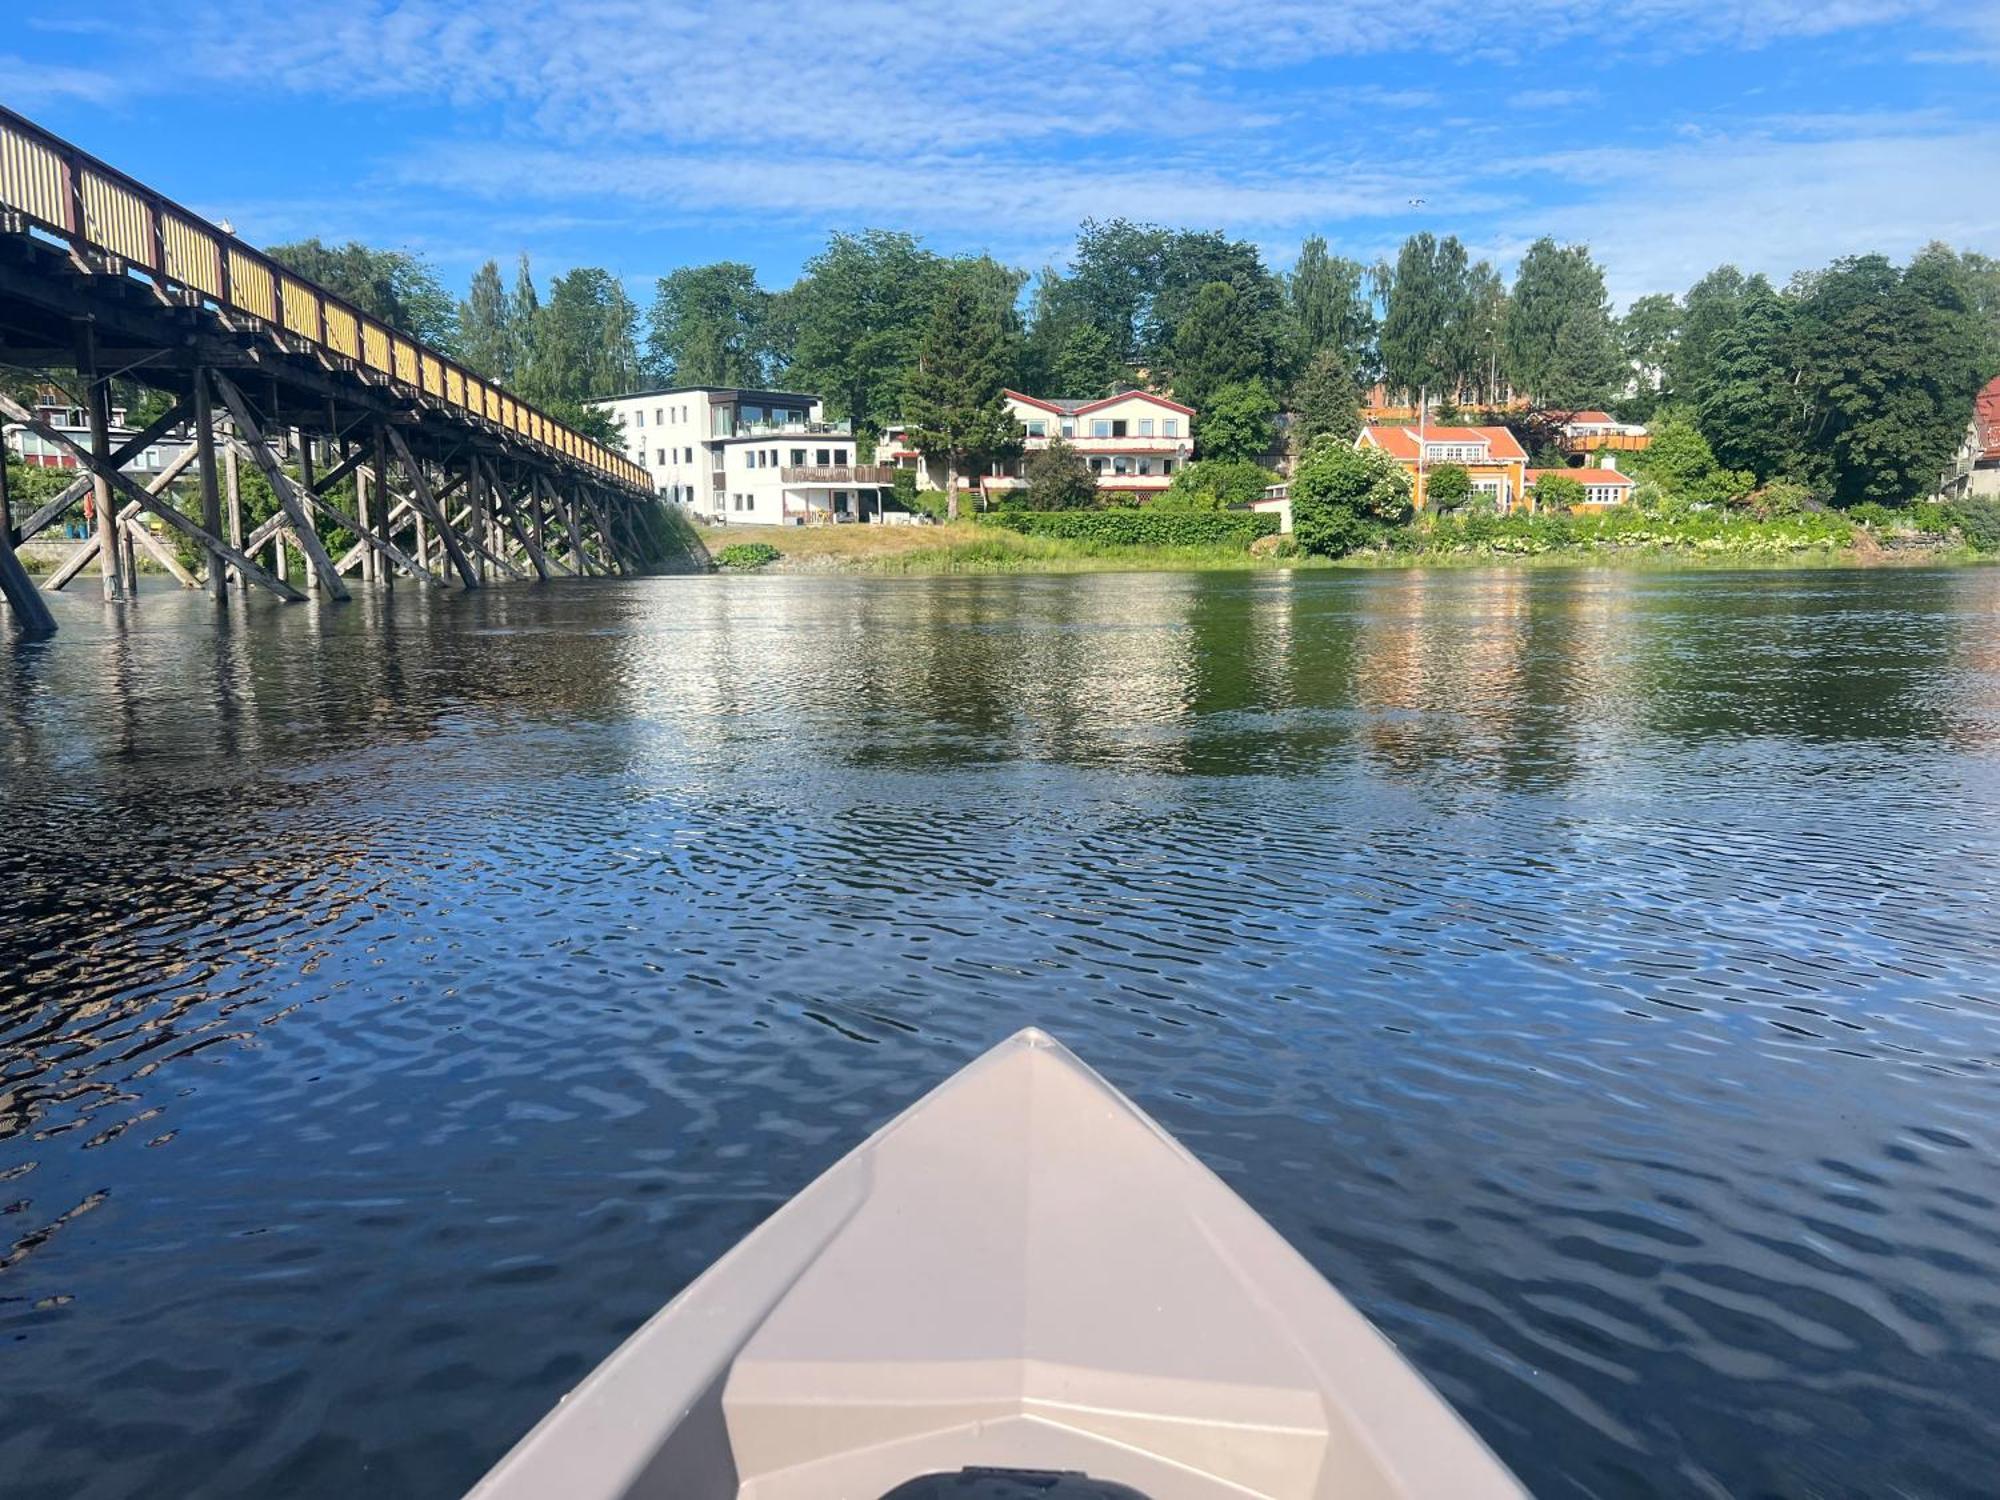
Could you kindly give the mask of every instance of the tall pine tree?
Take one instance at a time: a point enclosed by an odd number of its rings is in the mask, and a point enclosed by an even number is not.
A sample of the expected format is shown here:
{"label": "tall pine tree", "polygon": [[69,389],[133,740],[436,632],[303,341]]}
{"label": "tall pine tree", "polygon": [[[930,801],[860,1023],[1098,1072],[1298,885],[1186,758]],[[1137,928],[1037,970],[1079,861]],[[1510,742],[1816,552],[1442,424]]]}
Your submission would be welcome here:
{"label": "tall pine tree", "polygon": [[515,343],[510,304],[495,261],[487,260],[474,275],[467,296],[459,305],[459,353],[466,364],[485,378],[507,386],[513,384]]}
{"label": "tall pine tree", "polygon": [[990,303],[968,277],[955,278],[939,298],[923,336],[915,368],[908,381],[905,405],[911,440],[928,461],[945,465],[948,518],[958,518],[958,480],[984,463],[1017,452],[1022,434],[1003,397],[1007,371],[1005,332]]}

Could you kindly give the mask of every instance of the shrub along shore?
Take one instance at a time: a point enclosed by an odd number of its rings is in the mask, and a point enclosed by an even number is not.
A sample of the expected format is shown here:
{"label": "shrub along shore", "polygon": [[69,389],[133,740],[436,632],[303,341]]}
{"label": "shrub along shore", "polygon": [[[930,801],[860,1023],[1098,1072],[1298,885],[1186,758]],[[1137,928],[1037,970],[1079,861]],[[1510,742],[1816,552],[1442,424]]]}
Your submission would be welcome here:
{"label": "shrub along shore", "polygon": [[1384,528],[1338,558],[1307,554],[1293,538],[1275,536],[1275,517],[1236,512],[1004,512],[955,524],[915,527],[721,527],[702,531],[718,561],[729,548],[738,571],[895,574],[1250,569],[1508,564],[1653,567],[1708,566],[1888,566],[2000,558],[2000,507],[1917,506],[1879,516],[1821,511],[1767,517],[1724,511],[1663,515],[1628,506],[1588,515],[1465,514]]}

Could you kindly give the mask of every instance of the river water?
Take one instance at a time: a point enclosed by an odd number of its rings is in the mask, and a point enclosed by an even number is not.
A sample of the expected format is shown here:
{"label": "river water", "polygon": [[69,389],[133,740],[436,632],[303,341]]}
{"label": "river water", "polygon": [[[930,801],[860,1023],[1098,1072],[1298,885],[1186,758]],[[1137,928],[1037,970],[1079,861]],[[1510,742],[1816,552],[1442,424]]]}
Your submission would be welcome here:
{"label": "river water", "polygon": [[1663,574],[1544,572],[951,578],[682,577],[284,607],[152,594],[119,625],[84,600],[53,641],[0,651],[0,1493],[28,1496],[453,1496],[687,1279],[895,1109],[1024,1023],[1051,1029],[1189,1144],[1385,1329],[1542,1496],[1991,1494],[2000,1445],[2000,570]]}

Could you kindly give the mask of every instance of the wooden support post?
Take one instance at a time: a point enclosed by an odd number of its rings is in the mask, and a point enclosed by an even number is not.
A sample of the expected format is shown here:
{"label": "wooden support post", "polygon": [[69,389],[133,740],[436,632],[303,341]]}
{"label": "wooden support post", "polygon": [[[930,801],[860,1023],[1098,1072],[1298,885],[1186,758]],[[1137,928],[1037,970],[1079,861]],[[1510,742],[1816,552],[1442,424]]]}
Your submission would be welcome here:
{"label": "wooden support post", "polygon": [[14,523],[6,480],[6,452],[4,434],[0,434],[0,524],[0,587],[0,594],[10,608],[15,627],[19,633],[32,638],[44,637],[55,632],[56,625],[52,612],[27,573],[17,554],[19,532]]}
{"label": "wooden support post", "polygon": [[[356,503],[356,518],[362,531],[369,531],[376,522],[372,513],[369,473],[365,467],[357,467],[354,472]],[[377,570],[376,554],[374,548],[364,548],[361,559],[361,576],[364,583],[375,583]],[[382,517],[384,536],[388,535],[386,506]]]}
{"label": "wooden support post", "polygon": [[[205,370],[197,368],[194,377],[195,417],[195,440],[202,500],[202,521],[205,529],[219,537],[223,530],[221,493],[219,488],[213,430],[214,416],[211,390]],[[227,570],[225,560],[219,551],[211,549],[208,554],[208,589],[217,605],[227,601]]]}
{"label": "wooden support post", "polygon": [[385,429],[391,445],[411,481],[415,504],[420,516],[427,516],[438,528],[440,543],[465,587],[471,589],[481,586],[468,557],[438,505],[428,480],[400,432],[391,427]]}
{"label": "wooden support post", "polygon": [[214,385],[228,407],[236,425],[238,439],[244,441],[252,458],[263,470],[289,520],[308,565],[310,579],[315,579],[331,599],[341,603],[351,597],[344,581],[334,569],[314,529],[303,496],[310,497],[283,470],[271,452],[241,392],[220,372],[211,372]]}
{"label": "wooden support post", "polygon": [[497,475],[490,475],[503,523],[526,552],[540,581],[548,581],[549,569],[547,560],[540,548],[533,540],[531,532],[522,525],[519,513],[518,496],[510,495],[500,484]]}
{"label": "wooden support post", "polygon": [[[93,465],[93,505],[99,545],[98,554],[104,600],[117,602],[122,596],[121,580],[122,558],[118,538],[116,509],[110,500],[110,485],[100,467]],[[111,454],[109,435],[109,386],[96,369],[94,337],[89,324],[82,324],[79,332],[82,372],[86,382],[86,411],[91,452],[99,463],[108,462]]]}
{"label": "wooden support post", "polygon": [[77,455],[79,462],[127,498],[137,501],[144,510],[155,515],[196,542],[212,548],[224,547],[225,558],[249,579],[281,595],[290,602],[300,602],[305,597],[264,570],[246,554],[225,544],[160,497],[151,493],[61,431],[53,427],[10,396],[0,390],[0,414],[46,440]]}
{"label": "wooden support post", "polygon": [[230,442],[225,446],[223,455],[225,494],[228,525],[227,537],[231,547],[239,551],[244,551],[243,521],[237,451],[233,440],[234,432],[232,424]]}
{"label": "wooden support post", "polygon": [[476,458],[468,458],[468,501],[470,512],[465,530],[475,546],[474,565],[482,584],[487,580],[486,554],[488,550],[486,537],[484,480]]}
{"label": "wooden support post", "polygon": [[[302,429],[296,429],[296,435],[299,458],[300,482],[305,498],[309,498],[315,489],[313,447],[312,438]],[[303,539],[300,544],[303,557],[304,581],[308,594],[317,591],[318,582],[312,553],[306,552]],[[312,529],[309,503],[302,507],[306,512],[306,529]]]}
{"label": "wooden support post", "polygon": [[[60,591],[99,555],[100,537],[92,534],[41,584],[44,592]],[[165,494],[172,483],[194,460],[194,450],[190,448],[182,451],[168,466],[150,480],[146,486],[147,492],[156,496]],[[122,508],[119,519],[121,528],[127,525],[141,512],[129,504]],[[86,471],[86,485],[90,477]]]}

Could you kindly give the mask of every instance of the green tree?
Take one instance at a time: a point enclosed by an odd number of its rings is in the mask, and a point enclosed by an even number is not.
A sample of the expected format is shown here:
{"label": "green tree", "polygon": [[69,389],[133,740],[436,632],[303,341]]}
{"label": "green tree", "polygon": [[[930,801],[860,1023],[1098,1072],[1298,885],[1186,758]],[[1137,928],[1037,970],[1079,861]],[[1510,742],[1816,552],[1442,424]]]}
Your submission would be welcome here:
{"label": "green tree", "polygon": [[1533,492],[1536,506],[1539,510],[1556,513],[1567,512],[1586,500],[1587,488],[1579,481],[1564,474],[1546,474],[1534,484]]}
{"label": "green tree", "polygon": [[1801,459],[1799,412],[1794,392],[1792,308],[1761,279],[1748,287],[1733,321],[1718,332],[1704,357],[1700,382],[1686,393],[1693,406],[1695,421],[1718,463],[1753,472],[1760,482],[1797,468]]}
{"label": "green tree", "polygon": [[1230,240],[1220,232],[1174,231],[1162,237],[1145,329],[1144,358],[1153,363],[1172,363],[1178,359],[1182,329],[1216,284],[1227,285],[1234,294],[1234,318],[1240,334],[1253,348],[1257,364],[1249,373],[1274,382],[1283,374],[1283,295],[1280,283],[1263,264],[1259,251],[1251,242]]}
{"label": "green tree", "polygon": [[1366,288],[1366,269],[1358,262],[1329,254],[1326,240],[1316,235],[1305,239],[1291,273],[1284,279],[1284,294],[1293,369],[1306,370],[1323,351],[1332,350],[1353,377],[1372,371],[1377,318]]}
{"label": "green tree", "polygon": [[835,233],[824,250],[807,262],[800,280],[780,297],[775,313],[791,338],[791,362],[786,377],[789,383],[824,394],[831,415],[851,419],[859,430],[873,436],[894,418],[949,265],[909,234],[870,228],[858,234]]}
{"label": "green tree", "polygon": [[1480,379],[1489,359],[1481,337],[1482,309],[1480,280],[1456,236],[1439,240],[1427,232],[1410,237],[1401,247],[1393,270],[1380,276],[1386,308],[1378,340],[1383,378],[1391,390],[1412,398],[1424,389],[1434,396],[1456,396]]}
{"label": "green tree", "polygon": [[1031,508],[1038,511],[1090,509],[1096,505],[1099,497],[1096,477],[1085,458],[1069,443],[1059,437],[1050,441],[1046,447],[1030,451],[1023,462],[1026,498]]}
{"label": "green tree", "polygon": [[1508,375],[1516,390],[1545,405],[1572,410],[1606,400],[1617,374],[1619,358],[1602,271],[1583,245],[1560,246],[1545,236],[1533,243],[1521,260],[1509,305],[1503,339]]}
{"label": "green tree", "polygon": [[515,390],[524,390],[531,384],[536,330],[540,315],[540,306],[528,256],[524,251],[518,258],[514,289],[509,304],[509,324],[512,348],[508,369]]}
{"label": "green tree", "polygon": [[1652,425],[1652,441],[1647,449],[1632,456],[1632,467],[1639,476],[1651,482],[1667,501],[1687,505],[1721,505],[1743,497],[1755,484],[1754,476],[1746,471],[1731,471],[1717,464],[1713,451],[1696,426],[1679,409],[1668,409]]}
{"label": "green tree", "polygon": [[633,390],[641,376],[636,340],[638,312],[620,283],[601,268],[580,267],[551,282],[549,301],[534,315],[528,365],[518,382],[521,395],[544,405],[559,401],[587,401]]}
{"label": "green tree", "polygon": [[1810,281],[1798,311],[1798,346],[1809,479],[1822,476],[1834,503],[1845,506],[1870,500],[1897,506],[1919,496],[1933,486],[1966,429],[1974,393],[1990,369],[1984,363],[1988,351],[1972,292],[1954,256],[1922,253],[1901,273],[1883,256],[1843,259]]}
{"label": "green tree", "polygon": [[1266,488],[1277,482],[1277,476],[1256,462],[1245,459],[1205,459],[1190,462],[1181,467],[1168,490],[1156,503],[1165,508],[1189,510],[1222,510],[1246,507],[1261,496]]}
{"label": "green tree", "polygon": [[1735,266],[1726,264],[1706,274],[1682,298],[1679,334],[1668,350],[1664,365],[1664,389],[1677,400],[1692,400],[1706,382],[1710,347],[1723,331],[1734,323],[1742,302],[1751,284]]}
{"label": "green tree", "polygon": [[292,271],[342,297],[363,312],[447,354],[457,353],[457,305],[431,266],[420,257],[403,251],[374,249],[355,240],[337,248],[314,238],[265,248],[266,253]]}
{"label": "green tree", "polygon": [[1135,224],[1121,218],[1105,222],[1086,220],[1079,228],[1069,284],[1076,314],[1108,334],[1119,361],[1130,364],[1142,357],[1142,335],[1159,282],[1159,269],[1168,232],[1155,226]]}
{"label": "green tree", "polygon": [[1657,393],[1662,387],[1680,333],[1681,309],[1673,296],[1665,294],[1652,294],[1635,299],[1618,323],[1618,336],[1621,350],[1633,380],[1640,389]]}
{"label": "green tree", "polygon": [[1004,332],[989,301],[985,306],[970,279],[960,278],[948,288],[931,317],[909,385],[906,406],[911,440],[927,459],[945,465],[948,517],[957,520],[958,478],[986,461],[1018,451],[1022,433],[1004,398]]}
{"label": "green tree", "polygon": [[1557,410],[1573,412],[1603,406],[1627,373],[1608,317],[1601,308],[1574,307],[1564,319],[1542,379],[1540,398],[1544,404]]}
{"label": "green tree", "polygon": [[1253,379],[1219,387],[1211,394],[1205,407],[1199,409],[1195,421],[1195,440],[1202,457],[1213,459],[1259,459],[1275,446],[1273,421],[1277,412],[1277,403],[1261,380]]}
{"label": "green tree", "polygon": [[1233,285],[1215,281],[1203,286],[1178,326],[1173,349],[1173,389],[1177,399],[1202,411],[1223,387],[1259,380],[1267,365],[1267,349],[1257,314]]}
{"label": "green tree", "polygon": [[466,298],[458,305],[459,356],[471,370],[489,380],[510,385],[514,377],[514,355],[517,345],[511,304],[499,273],[497,262],[488,259],[474,275]]}
{"label": "green tree", "polygon": [[1472,485],[1469,473],[1463,466],[1451,463],[1442,463],[1428,470],[1425,483],[1425,502],[1430,509],[1442,513],[1448,513],[1464,507],[1472,496]]}
{"label": "green tree", "polygon": [[723,262],[702,266],[684,267],[657,281],[646,346],[649,375],[660,382],[689,385],[757,387],[768,379],[767,319],[771,297],[757,285],[754,268],[740,262]]}
{"label": "green tree", "polygon": [[1317,555],[1340,557],[1367,543],[1386,526],[1406,524],[1411,512],[1411,480],[1406,470],[1378,448],[1355,446],[1328,438],[1314,445],[1298,462],[1290,486],[1294,536],[1301,548]]}
{"label": "green tree", "polygon": [[1293,419],[1289,435],[1295,452],[1302,452],[1320,437],[1329,436],[1350,442],[1358,435],[1361,424],[1361,394],[1356,381],[1338,346],[1326,345],[1317,352],[1307,366],[1292,397]]}

